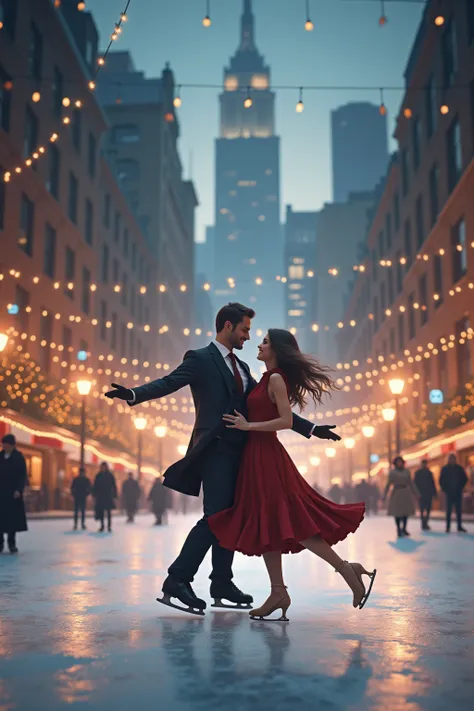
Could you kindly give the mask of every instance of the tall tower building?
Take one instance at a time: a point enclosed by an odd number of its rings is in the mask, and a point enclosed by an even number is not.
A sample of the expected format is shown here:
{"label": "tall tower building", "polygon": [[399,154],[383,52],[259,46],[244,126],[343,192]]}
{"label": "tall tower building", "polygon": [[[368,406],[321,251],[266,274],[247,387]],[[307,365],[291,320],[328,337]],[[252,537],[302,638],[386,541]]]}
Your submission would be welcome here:
{"label": "tall tower building", "polygon": [[346,202],[352,192],[373,191],[387,170],[389,159],[386,116],[380,114],[379,107],[367,102],[352,102],[338,108],[331,113],[333,187],[333,202]]}
{"label": "tall tower building", "polygon": [[239,48],[224,71],[224,91],[220,97],[220,136],[216,141],[216,196],[215,235],[216,305],[232,300],[240,301],[256,310],[255,327],[264,329],[284,324],[283,309],[284,294],[281,282],[276,280],[276,276],[283,275],[283,237],[280,220],[279,155],[279,139],[275,134],[274,118],[275,110],[275,96],[270,87],[270,70],[255,45],[255,24],[251,0],[244,0]]}

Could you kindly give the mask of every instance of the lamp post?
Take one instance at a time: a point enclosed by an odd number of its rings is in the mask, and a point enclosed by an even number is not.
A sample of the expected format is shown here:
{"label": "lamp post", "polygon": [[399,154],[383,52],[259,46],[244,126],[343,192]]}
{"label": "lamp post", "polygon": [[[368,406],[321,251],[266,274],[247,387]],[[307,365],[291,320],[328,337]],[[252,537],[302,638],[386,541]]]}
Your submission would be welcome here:
{"label": "lamp post", "polygon": [[388,384],[391,392],[395,396],[396,406],[396,455],[399,455],[401,452],[401,434],[400,411],[399,413],[400,407],[399,396],[401,395],[404,389],[405,383],[404,379],[399,378],[389,380]]}
{"label": "lamp post", "polygon": [[389,469],[390,469],[392,458],[392,442],[391,423],[395,420],[396,414],[396,409],[392,408],[384,408],[382,411],[382,415],[384,420],[387,424],[387,452],[389,465]]}
{"label": "lamp post", "polygon": [[362,427],[363,436],[367,439],[367,456],[368,476],[370,479],[371,461],[371,450],[370,441],[373,436],[375,432],[375,427],[371,425],[366,425]]}
{"label": "lamp post", "polygon": [[160,474],[163,474],[163,439],[167,433],[167,425],[161,425],[154,428],[154,432],[158,439],[158,465]]}
{"label": "lamp post", "polygon": [[137,431],[138,438],[137,447],[137,466],[138,482],[141,483],[141,476],[142,454],[142,432],[145,428],[147,424],[146,418],[142,416],[139,416],[134,419],[134,425]]}
{"label": "lamp post", "polygon": [[348,482],[351,483],[353,474],[353,462],[352,451],[355,445],[355,439],[351,438],[345,438],[344,441],[344,445],[348,452]]}
{"label": "lamp post", "polygon": [[331,484],[334,472],[333,467],[333,461],[336,455],[336,449],[332,447],[330,447],[325,449],[325,453],[329,461],[329,484]]}
{"label": "lamp post", "polygon": [[78,391],[81,396],[81,413],[80,436],[80,458],[79,469],[80,471],[84,469],[85,457],[85,447],[86,425],[86,400],[91,390],[92,382],[86,379],[77,380],[76,386]]}

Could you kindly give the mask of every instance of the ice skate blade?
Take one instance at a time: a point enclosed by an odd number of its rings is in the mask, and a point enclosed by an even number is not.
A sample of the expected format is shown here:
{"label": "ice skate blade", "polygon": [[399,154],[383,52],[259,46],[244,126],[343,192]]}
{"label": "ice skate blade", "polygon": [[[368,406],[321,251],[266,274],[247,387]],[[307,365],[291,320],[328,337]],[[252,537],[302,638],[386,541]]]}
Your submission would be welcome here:
{"label": "ice skate blade", "polygon": [[365,605],[370,595],[375,579],[377,571],[377,569],[373,569],[375,570],[370,574],[370,582],[369,587],[361,601],[358,607],[360,609],[362,609]]}
{"label": "ice skate blade", "polygon": [[222,598],[215,598],[213,603],[210,607],[217,608],[221,608],[234,610],[243,609],[251,609],[251,603],[241,603],[229,604],[222,602]]}
{"label": "ice skate blade", "polygon": [[273,622],[289,622],[290,620],[286,616],[282,616],[278,618],[272,618],[260,616],[254,616],[250,615],[250,619],[254,621]]}
{"label": "ice skate blade", "polygon": [[156,598],[157,601],[165,605],[178,610],[191,614],[201,616],[205,615],[204,611],[197,608],[187,607],[177,605],[171,602],[171,599],[169,594],[164,593],[162,598]]}

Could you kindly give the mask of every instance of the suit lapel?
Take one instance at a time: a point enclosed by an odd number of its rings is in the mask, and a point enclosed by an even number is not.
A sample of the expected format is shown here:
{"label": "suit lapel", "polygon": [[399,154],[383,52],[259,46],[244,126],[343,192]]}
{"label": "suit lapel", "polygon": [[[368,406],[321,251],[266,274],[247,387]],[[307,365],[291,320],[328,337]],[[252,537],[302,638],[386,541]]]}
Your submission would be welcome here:
{"label": "suit lapel", "polygon": [[254,383],[248,364],[238,358],[237,359],[238,362],[245,372],[247,376],[247,387],[244,394],[248,394],[253,389]]}
{"label": "suit lapel", "polygon": [[208,348],[210,354],[214,361],[214,362],[221,373],[230,392],[233,392],[234,383],[234,379],[228,367],[227,367],[221,354],[212,342]]}

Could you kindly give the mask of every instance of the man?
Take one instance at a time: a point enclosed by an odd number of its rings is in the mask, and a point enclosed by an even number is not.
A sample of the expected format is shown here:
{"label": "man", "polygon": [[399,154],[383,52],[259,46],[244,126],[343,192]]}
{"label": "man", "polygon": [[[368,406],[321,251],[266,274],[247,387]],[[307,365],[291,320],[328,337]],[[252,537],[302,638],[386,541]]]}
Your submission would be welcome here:
{"label": "man", "polygon": [[428,460],[423,458],[421,468],[416,471],[414,479],[416,487],[420,493],[419,503],[420,507],[421,525],[422,530],[431,530],[429,524],[429,518],[432,506],[433,497],[437,499],[437,491],[433,475],[431,471],[428,467]]}
{"label": "man", "polygon": [[446,532],[450,533],[452,507],[453,509],[453,505],[456,511],[458,532],[467,532],[462,525],[462,493],[468,479],[464,468],[457,462],[455,454],[450,454],[446,465],[442,467],[439,483],[446,497]]}
{"label": "man", "polygon": [[[199,496],[202,483],[204,515],[190,532],[177,559],[170,566],[162,588],[164,597],[158,601],[188,612],[203,614],[207,603],[195,595],[191,583],[208,550],[212,547],[211,597],[215,599],[215,606],[224,606],[220,600],[225,599],[239,606],[250,606],[254,598],[239,590],[232,581],[233,552],[220,547],[209,528],[207,520],[209,516],[232,506],[240,459],[246,439],[245,431],[224,427],[223,414],[234,414],[234,410],[246,415],[246,398],[256,384],[252,377],[248,365],[235,356],[234,349],[241,350],[250,337],[251,319],[256,315],[253,310],[237,303],[230,303],[219,311],[216,318],[216,339],[206,348],[187,352],[181,365],[169,375],[132,390],[120,385],[112,384],[113,390],[105,394],[110,398],[118,398],[135,406],[152,399],[164,397],[186,386],[191,386],[197,416],[187,453],[184,459],[172,465],[165,473],[165,486],[188,495]],[[330,430],[336,426],[316,426],[294,414],[292,429],[309,438],[312,434],[324,439],[340,440],[339,436]],[[178,599],[186,607],[180,607],[171,603],[171,597]]]}
{"label": "man", "polygon": [[95,517],[101,524],[99,532],[104,532],[104,521],[105,513],[107,513],[108,532],[112,532],[111,523],[111,512],[115,505],[115,500],[117,497],[117,490],[115,478],[113,474],[109,469],[107,463],[103,462],[100,466],[100,470],[96,476],[93,487],[93,494],[95,498]]}
{"label": "man", "polygon": [[152,510],[155,516],[155,525],[162,525],[163,514],[171,505],[170,496],[171,498],[171,492],[167,489],[164,488],[162,479],[158,476],[155,480],[148,497],[148,501],[150,501]]}
{"label": "man", "polygon": [[16,532],[27,531],[27,526],[23,495],[24,488],[27,482],[27,471],[24,456],[16,448],[16,440],[13,434],[5,434],[2,439],[3,449],[0,453],[0,554],[4,550],[4,534],[7,535],[8,548],[11,554],[19,553],[16,543]]}
{"label": "man", "polygon": [[362,479],[354,488],[355,500],[358,502],[364,502],[366,506],[366,512],[369,516],[371,512],[371,503],[372,491],[371,487],[369,483],[366,479]]}
{"label": "man", "polygon": [[80,468],[78,476],[75,477],[71,485],[71,491],[74,501],[74,530],[77,530],[79,512],[81,515],[81,524],[82,530],[86,530],[85,517],[87,498],[90,494],[92,490],[91,482],[87,476],[84,468]]}
{"label": "man", "polygon": [[138,482],[133,477],[133,473],[129,471],[127,480],[123,483],[122,490],[122,503],[127,515],[127,523],[134,523],[134,518],[138,509],[138,505],[140,497],[140,488]]}

